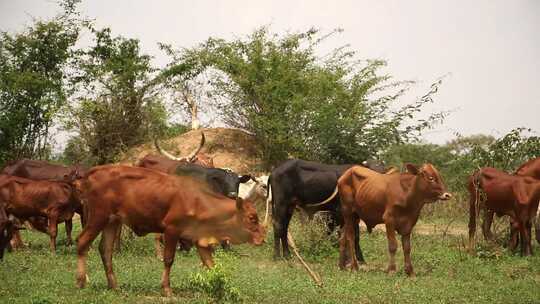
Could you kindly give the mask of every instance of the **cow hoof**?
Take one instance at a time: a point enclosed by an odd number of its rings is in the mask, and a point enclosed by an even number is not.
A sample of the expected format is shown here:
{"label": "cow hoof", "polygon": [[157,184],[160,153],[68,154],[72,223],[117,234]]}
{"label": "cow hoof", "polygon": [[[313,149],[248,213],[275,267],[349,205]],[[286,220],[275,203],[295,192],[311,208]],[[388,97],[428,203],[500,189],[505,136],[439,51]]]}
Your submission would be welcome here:
{"label": "cow hoof", "polygon": [[390,275],[394,275],[396,272],[396,267],[394,264],[393,266],[389,266],[386,270],[386,273]]}
{"label": "cow hoof", "polygon": [[414,278],[412,279],[416,278],[416,273],[415,275],[414,271],[410,270],[412,271],[406,271],[406,273],[409,278]]}
{"label": "cow hoof", "polygon": [[163,291],[163,295],[166,297],[172,297],[173,293],[172,295],[172,292],[171,288],[164,288]]}
{"label": "cow hoof", "polygon": [[77,281],[76,284],[77,288],[81,288],[80,289],[84,288],[87,282],[87,280],[86,276],[84,277],[77,277]]}

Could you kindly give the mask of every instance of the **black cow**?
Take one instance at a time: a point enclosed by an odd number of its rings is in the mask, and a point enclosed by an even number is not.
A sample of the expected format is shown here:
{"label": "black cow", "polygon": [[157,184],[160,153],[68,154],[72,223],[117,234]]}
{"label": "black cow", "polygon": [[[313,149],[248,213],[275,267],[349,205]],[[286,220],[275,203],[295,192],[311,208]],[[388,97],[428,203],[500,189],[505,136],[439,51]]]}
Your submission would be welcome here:
{"label": "black cow", "polygon": [[[274,258],[280,258],[280,243],[283,250],[283,257],[290,257],[287,236],[288,226],[295,207],[300,207],[310,214],[321,211],[328,211],[330,215],[328,227],[330,233],[337,225],[342,226],[343,222],[339,208],[339,196],[334,193],[339,177],[354,164],[338,165],[329,165],[297,159],[286,161],[272,171],[269,180],[270,189],[271,193],[274,235]],[[383,171],[384,167],[372,162],[364,162],[363,165],[379,172]],[[357,250],[357,259],[363,262],[362,252]],[[329,201],[325,202],[330,197]]]}
{"label": "black cow", "polygon": [[245,183],[251,179],[251,175],[244,175],[240,176],[234,172],[229,170],[218,168],[209,168],[194,164],[185,164],[177,167],[174,175],[189,176],[198,179],[206,183],[216,192],[227,196],[233,199],[237,198],[240,183]]}

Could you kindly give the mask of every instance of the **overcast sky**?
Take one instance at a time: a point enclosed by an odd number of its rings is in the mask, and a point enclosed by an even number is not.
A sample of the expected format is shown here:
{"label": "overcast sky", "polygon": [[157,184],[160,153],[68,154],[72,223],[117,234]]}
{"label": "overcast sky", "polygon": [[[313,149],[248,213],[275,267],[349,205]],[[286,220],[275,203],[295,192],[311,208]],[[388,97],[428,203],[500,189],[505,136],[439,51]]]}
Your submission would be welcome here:
{"label": "overcast sky", "polygon": [[[144,51],[156,57],[156,63],[164,64],[166,59],[157,47],[157,42],[165,42],[177,47],[192,47],[211,36],[224,38],[243,37],[262,25],[271,25],[272,32],[303,31],[315,26],[326,32],[338,27],[344,29],[343,33],[326,42],[324,46],[330,48],[348,44],[358,53],[359,58],[385,58],[389,65],[387,71],[397,79],[418,81],[417,87],[404,101],[413,101],[417,96],[427,91],[430,84],[441,76],[448,74],[433,104],[426,111],[454,110],[443,125],[427,133],[425,137],[429,142],[442,143],[454,137],[455,132],[465,135],[481,133],[499,136],[516,127],[528,127],[540,133],[540,25],[540,0],[523,1],[492,0],[478,1],[379,1],[293,1],[212,1],[200,0],[194,1],[88,0],[81,4],[82,13],[95,19],[98,26],[110,26],[115,34],[140,39]],[[59,10],[54,2],[39,0],[0,0],[0,29],[9,32],[18,31],[31,24],[32,17],[47,18]]]}

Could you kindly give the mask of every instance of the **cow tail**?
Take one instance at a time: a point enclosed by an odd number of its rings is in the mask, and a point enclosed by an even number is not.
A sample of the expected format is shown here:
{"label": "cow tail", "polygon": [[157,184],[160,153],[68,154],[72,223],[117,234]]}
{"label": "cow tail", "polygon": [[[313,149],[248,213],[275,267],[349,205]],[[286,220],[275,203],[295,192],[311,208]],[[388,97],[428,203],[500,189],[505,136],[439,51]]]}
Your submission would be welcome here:
{"label": "cow tail", "polygon": [[336,184],[336,186],[333,193],[332,193],[330,197],[329,197],[323,201],[318,203],[309,204],[305,204],[306,206],[311,207],[319,206],[324,205],[331,201],[335,198],[339,191],[338,184]]}
{"label": "cow tail", "polygon": [[266,208],[265,215],[263,223],[264,228],[265,226],[266,228],[268,224],[269,212],[269,206],[272,201],[272,212],[273,215],[274,213],[274,203],[273,205],[272,198],[273,200],[273,196],[271,190],[271,174],[268,179],[268,183],[266,199]]}

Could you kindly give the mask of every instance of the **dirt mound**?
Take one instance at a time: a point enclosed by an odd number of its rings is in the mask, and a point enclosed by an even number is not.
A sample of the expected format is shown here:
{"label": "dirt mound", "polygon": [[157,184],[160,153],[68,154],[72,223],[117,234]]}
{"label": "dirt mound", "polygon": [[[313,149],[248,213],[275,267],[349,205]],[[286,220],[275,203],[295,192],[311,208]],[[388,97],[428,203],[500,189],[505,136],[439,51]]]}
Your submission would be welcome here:
{"label": "dirt mound", "polygon": [[[254,137],[244,131],[238,129],[220,128],[201,128],[203,129],[193,130],[173,138],[160,142],[160,145],[166,150],[178,156],[184,156],[190,153],[199,145],[201,137],[201,132],[205,133],[206,141],[200,152],[212,157],[216,167],[224,167],[229,168],[240,174],[253,173],[251,174],[261,173],[259,153]],[[120,163],[131,165],[141,158],[148,154],[158,154],[152,143],[147,143],[129,150],[125,155]]]}

